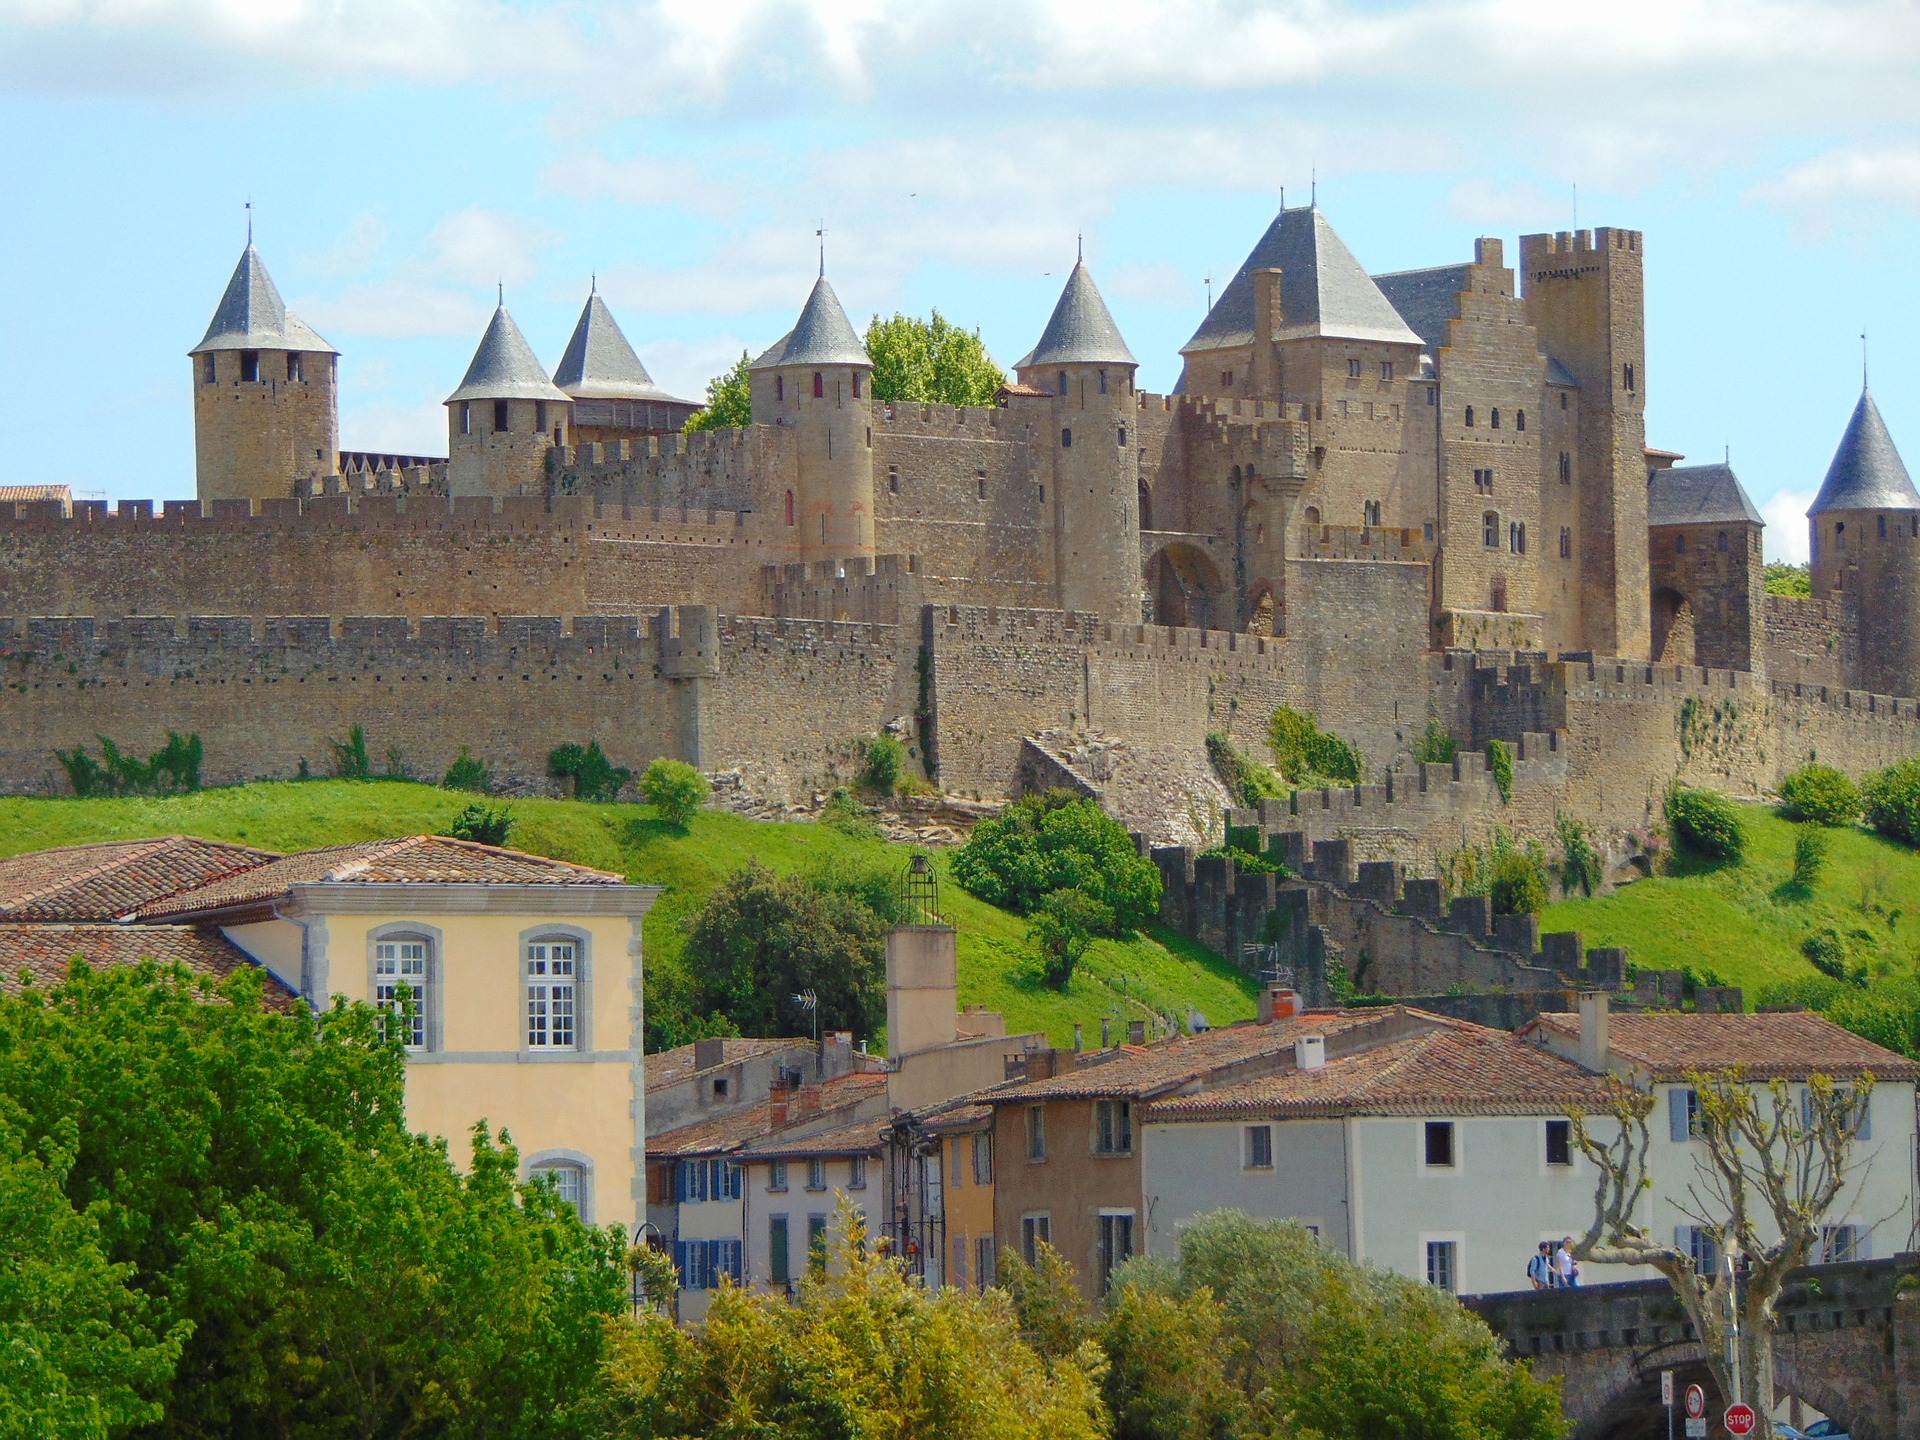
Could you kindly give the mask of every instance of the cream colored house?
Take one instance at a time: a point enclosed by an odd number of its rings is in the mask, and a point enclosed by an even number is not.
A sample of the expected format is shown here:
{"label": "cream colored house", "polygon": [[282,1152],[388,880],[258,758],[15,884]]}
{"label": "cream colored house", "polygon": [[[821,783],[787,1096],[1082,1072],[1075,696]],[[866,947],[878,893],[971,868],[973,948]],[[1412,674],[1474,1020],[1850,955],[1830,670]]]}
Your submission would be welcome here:
{"label": "cream colored house", "polygon": [[0,924],[104,921],[238,951],[317,1007],[341,998],[394,1006],[404,987],[418,999],[406,1025],[408,1122],[413,1129],[448,1138],[456,1161],[466,1154],[466,1135],[479,1120],[512,1136],[525,1173],[546,1172],[589,1222],[632,1226],[644,1206],[645,1089],[642,1062],[642,919],[659,892],[601,871],[519,852],[434,836],[414,836],[283,855],[180,839],[81,847],[0,861]]}

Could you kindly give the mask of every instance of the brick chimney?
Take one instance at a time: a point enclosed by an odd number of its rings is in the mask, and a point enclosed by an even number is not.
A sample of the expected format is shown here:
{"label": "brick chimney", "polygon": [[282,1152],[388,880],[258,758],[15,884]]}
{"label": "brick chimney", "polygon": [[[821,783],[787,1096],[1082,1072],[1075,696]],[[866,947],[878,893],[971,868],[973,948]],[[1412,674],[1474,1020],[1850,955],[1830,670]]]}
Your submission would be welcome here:
{"label": "brick chimney", "polygon": [[1585,1069],[1597,1074],[1607,1073],[1610,1063],[1610,1007],[1607,992],[1583,992],[1578,999],[1579,1015],[1578,1063]]}
{"label": "brick chimney", "polygon": [[1298,993],[1285,986],[1271,985],[1262,988],[1258,1003],[1258,1021],[1264,1024],[1293,1018],[1300,1010]]}

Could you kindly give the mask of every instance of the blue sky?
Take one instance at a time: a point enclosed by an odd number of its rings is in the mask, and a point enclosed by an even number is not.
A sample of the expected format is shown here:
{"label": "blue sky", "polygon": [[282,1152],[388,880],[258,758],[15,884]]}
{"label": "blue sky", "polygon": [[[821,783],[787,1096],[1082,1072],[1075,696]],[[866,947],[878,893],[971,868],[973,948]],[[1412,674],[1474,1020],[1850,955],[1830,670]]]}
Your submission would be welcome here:
{"label": "blue sky", "polygon": [[241,248],[249,197],[262,254],[290,305],[341,350],[343,445],[444,453],[444,412],[502,281],[510,308],[546,363],[555,364],[593,275],[658,381],[697,398],[708,375],[783,332],[804,296],[824,218],[829,273],[853,317],[937,306],[1010,362],[1036,337],[1072,258],[1076,232],[1152,389],[1172,385],[1179,346],[1286,192],[1298,204],[1317,173],[1319,203],[1366,266],[1377,271],[1466,259],[1474,236],[1567,228],[1578,218],[1647,234],[1650,441],[1707,460],[1724,447],[1770,520],[1769,553],[1804,553],[1803,513],[1858,393],[1860,331],[1872,332],[1874,390],[1898,443],[1920,464],[1920,9],[1908,0],[1629,0],[1575,7],[1506,0],[1031,0],[1015,5],[830,0],[502,3],[498,0],[0,0],[0,424],[0,484],[52,478],[113,498],[193,493],[188,361]]}

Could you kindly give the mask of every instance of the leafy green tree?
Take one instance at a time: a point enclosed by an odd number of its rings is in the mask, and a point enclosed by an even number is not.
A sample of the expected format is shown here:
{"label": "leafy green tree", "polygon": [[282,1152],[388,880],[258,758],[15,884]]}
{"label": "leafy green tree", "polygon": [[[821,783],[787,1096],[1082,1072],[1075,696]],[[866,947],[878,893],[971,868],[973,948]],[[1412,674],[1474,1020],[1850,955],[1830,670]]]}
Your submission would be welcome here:
{"label": "leafy green tree", "polygon": [[1229,1372],[1239,1344],[1227,1329],[1225,1309],[1204,1285],[1183,1296],[1179,1291],[1177,1268],[1157,1257],[1139,1257],[1116,1269],[1095,1335],[1110,1360],[1104,1390],[1116,1440],[1225,1440],[1245,1433],[1250,1409]]}
{"label": "leafy green tree", "polygon": [[870,790],[881,796],[892,796],[898,787],[906,764],[906,748],[895,735],[882,731],[867,744],[861,782]]}
{"label": "leafy green tree", "polygon": [[152,1303],[128,1284],[133,1267],[113,1264],[105,1253],[96,1216],[74,1210],[63,1189],[77,1144],[77,1126],[70,1120],[45,1143],[46,1160],[29,1153],[13,1126],[0,1121],[0,1436],[57,1440],[101,1440],[163,1417],[160,1402],[188,1331],[181,1321],[163,1335],[155,1328]]}
{"label": "leafy green tree", "polygon": [[1190,1301],[1204,1291],[1218,1300],[1232,1345],[1226,1365],[1251,1410],[1245,1436],[1372,1440],[1376,1437],[1469,1437],[1473,1440],[1557,1440],[1565,1428],[1555,1383],[1535,1381],[1525,1364],[1504,1360],[1498,1340],[1449,1294],[1405,1277],[1355,1263],[1294,1222],[1256,1221],[1239,1212],[1219,1211],[1199,1217],[1179,1235],[1179,1293]]}
{"label": "leafy green tree", "polygon": [[1767,593],[1784,596],[1806,598],[1812,595],[1810,565],[1781,562],[1767,562],[1764,568],[1764,585]]}
{"label": "leafy green tree", "polygon": [[1496,858],[1488,892],[1494,914],[1537,914],[1545,908],[1547,898],[1545,882],[1539,867],[1530,855],[1519,849],[1508,849]]}
{"label": "leafy green tree", "polygon": [[997,1260],[997,1286],[1009,1296],[1017,1319],[1022,1340],[1051,1361],[1075,1355],[1093,1333],[1093,1313],[1078,1291],[1073,1267],[1047,1242],[1035,1245],[1035,1260],[1030,1266],[1019,1254],[1008,1253]]}
{"label": "leafy green tree", "polygon": [[[59,1180],[69,1214],[96,1226],[98,1252],[124,1275],[131,1301],[115,1321],[137,1359],[152,1350],[143,1331],[183,1342],[158,1395],[164,1417],[146,1420],[140,1433],[158,1440],[213,1435],[454,1437],[528,1433],[579,1435],[578,1406],[599,1367],[604,1317],[625,1309],[624,1242],[618,1231],[589,1231],[546,1185],[518,1186],[515,1151],[477,1126],[465,1175],[451,1165],[445,1143],[407,1133],[403,1105],[404,1053],[382,1038],[375,1011],[341,1002],[325,1015],[265,1009],[259,972],[244,970],[218,985],[149,963],[98,971],[77,963],[64,984],[0,998],[0,1129]],[[104,1403],[129,1406],[146,1382],[102,1362]],[[54,1212],[42,1222],[84,1258],[87,1235]],[[76,1324],[100,1308],[77,1289]]]}
{"label": "leafy green tree", "polygon": [[692,415],[684,425],[687,431],[746,427],[752,423],[751,386],[748,355],[744,350],[736,364],[727,371],[708,382],[706,406]]}
{"label": "leafy green tree", "polygon": [[935,309],[927,321],[897,313],[888,320],[873,315],[864,342],[873,362],[872,391],[876,400],[970,406],[990,405],[997,390],[1006,383],[1006,375],[988,356],[978,334],[955,326]]}
{"label": "leafy green tree", "polygon": [[1113,931],[1112,908],[1078,889],[1061,889],[1044,896],[1031,914],[1027,936],[1041,957],[1044,977],[1055,989],[1065,989],[1081,959],[1098,936]]}
{"label": "leafy green tree", "polygon": [[1831,827],[1848,825],[1858,818],[1861,808],[1861,796],[1858,789],[1846,775],[1833,766],[1811,761],[1788,774],[1780,785],[1781,807],[1788,818]]}
{"label": "leafy green tree", "polygon": [[705,776],[692,764],[659,756],[648,764],[640,779],[641,791],[663,821],[684,832],[710,793],[710,785]]}
{"label": "leafy green tree", "polygon": [[745,1035],[778,1036],[809,1033],[815,1019],[793,997],[812,989],[818,998],[818,1024],[822,1030],[842,1028],[870,1036],[885,1020],[885,935],[890,920],[856,884],[835,885],[822,876],[777,875],[757,865],[738,870],[713,892],[692,923],[682,958],[695,987],[693,1006],[697,1012],[724,1014]]}
{"label": "leafy green tree", "polygon": [[1409,757],[1417,763],[1447,764],[1453,761],[1458,749],[1458,742],[1438,718],[1429,718],[1425,731],[1409,747]]}
{"label": "leafy green tree", "polygon": [[618,1440],[760,1440],[850,1440],[855,1437],[936,1437],[942,1440],[1100,1440],[1108,1434],[1099,1391],[1104,1359],[1091,1343],[1059,1358],[1037,1353],[1020,1335],[1012,1304],[1001,1290],[929,1289],[907,1278],[898,1264],[874,1254],[857,1219],[842,1207],[823,1275],[802,1280],[796,1301],[726,1286],[717,1293],[699,1330],[681,1330],[658,1314],[612,1323],[601,1406],[603,1433]]}
{"label": "leafy green tree", "polygon": [[1161,893],[1160,873],[1151,861],[1139,855],[1125,827],[1091,800],[1058,791],[1022,797],[999,815],[980,823],[954,856],[951,870],[961,885],[977,897],[1022,914],[1030,914],[1044,897],[1058,890],[1079,890],[1111,911],[1111,925],[1102,933],[1121,934],[1137,929],[1157,915]]}
{"label": "leafy green tree", "polygon": [[444,833],[449,837],[492,846],[503,846],[507,844],[514,824],[511,805],[495,807],[476,801],[466,805]]}
{"label": "leafy green tree", "polygon": [[1829,844],[1829,838],[1824,828],[1816,823],[1807,823],[1796,828],[1793,866],[1790,884],[1801,892],[1810,892],[1825,868]]}
{"label": "leafy green tree", "polygon": [[1665,814],[1675,840],[1707,859],[1737,863],[1744,854],[1744,833],[1732,802],[1718,792],[1675,785],[1668,793],[1665,802]]}
{"label": "leafy green tree", "polygon": [[1881,834],[1911,846],[1920,845],[1920,757],[1910,757],[1871,775],[1862,788],[1864,817],[1868,825]]}
{"label": "leafy green tree", "polygon": [[549,772],[554,778],[571,780],[574,799],[614,802],[634,774],[629,768],[614,766],[595,740],[584,746],[574,743],[563,744],[550,752],[548,763]]}

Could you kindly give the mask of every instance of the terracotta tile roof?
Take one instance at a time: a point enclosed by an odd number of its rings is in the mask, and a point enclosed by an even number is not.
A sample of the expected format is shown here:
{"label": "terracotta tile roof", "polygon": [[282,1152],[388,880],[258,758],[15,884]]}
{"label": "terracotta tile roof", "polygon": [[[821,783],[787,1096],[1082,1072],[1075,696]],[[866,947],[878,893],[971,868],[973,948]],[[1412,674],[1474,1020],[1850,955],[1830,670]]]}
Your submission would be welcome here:
{"label": "terracotta tile roof", "polygon": [[[1844,1078],[1871,1069],[1879,1080],[1913,1080],[1920,1077],[1920,1066],[1811,1012],[1700,1015],[1689,1013],[1615,1013],[1609,1017],[1609,1042],[1613,1057],[1637,1063],[1656,1081],[1682,1079],[1686,1070],[1714,1070],[1743,1064],[1756,1076],[1796,1079],[1817,1072]],[[1578,1041],[1578,1016],[1548,1013],[1537,1017],[1519,1032],[1524,1037],[1557,1037],[1563,1048]]]}
{"label": "terracotta tile roof", "polygon": [[102,921],[120,918],[181,891],[214,882],[279,858],[275,852],[179,835],[146,839],[97,843],[28,853],[0,859],[0,921]]}
{"label": "terracotta tile roof", "polygon": [[1321,1069],[1301,1071],[1294,1069],[1152,1104],[1147,1121],[1196,1121],[1240,1117],[1302,1118],[1377,1115],[1565,1114],[1571,1105],[1593,1110],[1607,1102],[1607,1086],[1601,1078],[1498,1030],[1454,1021],[1432,1031],[1329,1060]]}
{"label": "terracotta tile roof", "polygon": [[66,483],[47,484],[0,485],[0,503],[29,502],[52,500],[67,502],[71,500],[70,488]]}
{"label": "terracotta tile roof", "polygon": [[937,1132],[962,1132],[987,1126],[992,1121],[993,1109],[991,1105],[970,1100],[955,1102],[929,1113],[923,1112],[921,1119],[926,1130]]}
{"label": "terracotta tile roof", "polygon": [[[256,963],[214,927],[185,925],[132,926],[108,924],[48,924],[0,924],[0,991],[18,991],[21,971],[30,975],[36,985],[55,986],[65,978],[70,961],[78,955],[97,968],[133,963],[149,958],[168,964],[179,962],[194,974],[220,978]],[[265,973],[265,1002],[271,1009],[288,1010],[298,1003],[298,995],[271,975]]]}
{"label": "terracotta tile roof", "polygon": [[[649,1158],[672,1158],[697,1155],[730,1153],[773,1133],[773,1101],[766,1100],[734,1108],[647,1138],[646,1148]],[[789,1103],[787,1133],[808,1132],[846,1121],[846,1112],[854,1107],[885,1099],[887,1076],[849,1073],[821,1084],[819,1109],[802,1114],[797,1104]]]}
{"label": "terracotta tile roof", "polygon": [[[692,1042],[663,1051],[644,1056],[645,1085],[648,1092],[683,1081],[700,1072],[696,1067],[696,1046]],[[711,1069],[787,1050],[805,1049],[810,1042],[797,1038],[748,1038],[728,1037],[722,1041],[724,1058]]]}
{"label": "terracotta tile roof", "polygon": [[1242,1023],[1210,1030],[1198,1035],[1174,1037],[1145,1046],[1123,1046],[1109,1058],[1097,1051],[1093,1062],[1056,1077],[1011,1082],[980,1093],[979,1100],[993,1104],[1059,1099],[1106,1097],[1152,1098],[1203,1080],[1210,1073],[1231,1066],[1291,1055],[1296,1037],[1316,1034],[1331,1036],[1365,1025],[1382,1025],[1411,1013],[1398,1008],[1313,1012],[1275,1024]]}
{"label": "terracotta tile roof", "polygon": [[142,909],[141,919],[220,911],[271,900],[289,892],[295,885],[364,883],[417,884],[624,885],[623,876],[517,851],[438,836],[418,835],[299,852],[167,898]]}
{"label": "terracotta tile roof", "polygon": [[795,1135],[789,1132],[771,1136],[746,1146],[740,1154],[743,1161],[837,1155],[878,1155],[883,1147],[883,1137],[889,1122],[883,1118],[866,1118],[825,1130]]}

